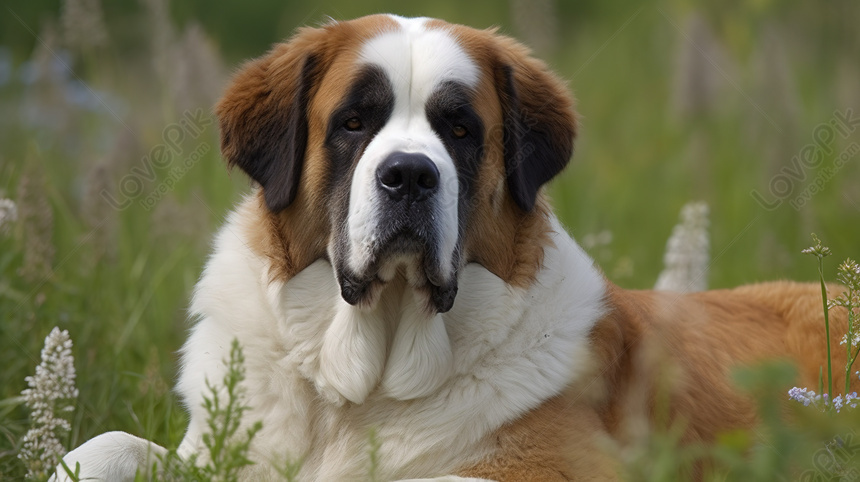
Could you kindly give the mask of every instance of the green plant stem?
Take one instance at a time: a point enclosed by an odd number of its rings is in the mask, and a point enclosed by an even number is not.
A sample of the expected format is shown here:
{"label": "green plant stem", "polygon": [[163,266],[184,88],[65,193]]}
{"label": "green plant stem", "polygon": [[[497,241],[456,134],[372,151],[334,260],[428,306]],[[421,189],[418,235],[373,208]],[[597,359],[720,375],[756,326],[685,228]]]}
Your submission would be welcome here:
{"label": "green plant stem", "polygon": [[[849,285],[848,294],[847,292],[848,328],[846,337],[847,353],[847,363],[845,369],[845,394],[848,394],[850,389],[850,379],[852,366],[860,353],[860,347],[851,345],[855,335],[854,330],[856,319],[855,309],[858,309],[853,304],[855,292],[853,286]],[[852,357],[852,348],[856,349]]]}
{"label": "green plant stem", "polygon": [[850,380],[851,368],[856,358],[856,354],[852,358],[852,348],[853,332],[852,334],[853,318],[852,307],[848,306],[848,330],[846,336],[846,355],[845,378],[845,387],[844,394],[848,394],[850,387]]}
{"label": "green plant stem", "polygon": [[830,402],[832,402],[833,396],[832,362],[831,353],[831,348],[829,322],[829,310],[827,304],[827,295],[823,271],[823,258],[819,257],[819,273],[822,295],[822,300],[824,313],[825,323],[826,342],[827,354],[828,382],[828,397]]}
{"label": "green plant stem", "polygon": [[846,367],[846,383],[845,394],[849,393],[850,388],[850,384],[851,368],[860,353],[860,348],[854,354],[852,358],[849,354],[850,361]]}
{"label": "green plant stem", "polygon": [[857,358],[860,353],[860,346],[855,346],[856,350],[854,352],[853,356],[851,355],[852,345],[851,343],[853,339],[854,334],[851,329],[854,325],[855,322],[854,307],[849,305],[849,317],[848,321],[849,325],[849,330],[847,336],[847,343],[848,349],[847,364],[845,370],[845,394],[848,394],[850,389],[850,380],[852,367]]}

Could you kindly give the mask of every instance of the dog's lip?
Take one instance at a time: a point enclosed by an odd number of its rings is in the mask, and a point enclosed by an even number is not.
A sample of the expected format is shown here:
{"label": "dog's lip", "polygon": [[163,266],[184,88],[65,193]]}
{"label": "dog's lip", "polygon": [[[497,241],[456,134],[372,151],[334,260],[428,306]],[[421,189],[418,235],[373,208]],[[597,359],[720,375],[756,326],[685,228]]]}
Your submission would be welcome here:
{"label": "dog's lip", "polygon": [[458,285],[455,281],[446,286],[434,286],[430,291],[430,302],[435,308],[438,313],[446,313],[452,308],[458,292]]}
{"label": "dog's lip", "polygon": [[444,284],[440,276],[435,273],[425,271],[425,275],[427,279],[430,284],[436,287],[440,287]]}
{"label": "dog's lip", "polygon": [[432,248],[428,241],[411,230],[405,229],[386,237],[384,242],[378,244],[372,259],[363,270],[357,272],[346,266],[342,266],[336,270],[342,298],[351,305],[358,306],[372,303],[382,286],[386,285],[397,276],[404,276],[412,288],[428,294],[428,309],[440,313],[450,311],[457,293],[457,272],[447,273],[439,264],[439,260],[433,256]]}
{"label": "dog's lip", "polygon": [[444,274],[439,270],[437,266],[433,265],[425,258],[421,264],[423,269],[423,273],[428,282],[433,286],[438,288],[442,287],[446,284],[446,280]]}
{"label": "dog's lip", "polygon": [[370,279],[362,279],[349,273],[341,272],[338,277],[341,290],[341,296],[345,301],[351,305],[356,305],[364,299],[371,286],[376,278],[375,276]]}
{"label": "dog's lip", "polygon": [[[373,284],[387,284],[376,275],[369,277],[358,277],[343,272],[339,277],[342,298],[349,304],[354,306],[366,301],[368,295],[373,289]],[[417,288],[428,292],[428,306],[438,313],[444,313],[452,309],[458,290],[458,283],[455,275],[452,280],[445,282],[435,282]]]}
{"label": "dog's lip", "polygon": [[403,228],[393,232],[381,239],[376,240],[372,249],[372,259],[367,265],[366,274],[376,276],[387,262],[397,257],[414,257],[422,268],[426,264],[425,260],[431,251],[432,241],[424,236],[419,235],[413,228]]}

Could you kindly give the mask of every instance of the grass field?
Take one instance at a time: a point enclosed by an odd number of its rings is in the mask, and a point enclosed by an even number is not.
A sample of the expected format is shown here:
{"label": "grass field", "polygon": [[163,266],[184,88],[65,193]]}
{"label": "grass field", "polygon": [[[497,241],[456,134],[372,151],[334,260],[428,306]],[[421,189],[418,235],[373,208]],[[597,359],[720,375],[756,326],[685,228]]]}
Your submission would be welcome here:
{"label": "grass field", "polygon": [[[215,229],[249,185],[239,171],[229,175],[222,164],[211,107],[229,74],[243,57],[258,55],[298,25],[383,11],[436,16],[481,27],[496,26],[533,44],[570,85],[577,98],[582,122],[572,166],[548,187],[557,212],[576,239],[608,230],[612,239],[591,252],[612,279],[623,287],[650,288],[662,267],[662,252],[684,202],[707,201],[711,214],[711,288],[774,279],[817,280],[815,265],[800,253],[814,230],[837,255],[828,259],[830,275],[841,258],[860,256],[860,42],[850,19],[860,18],[860,5],[848,0],[833,1],[824,6],[785,2],[650,2],[632,7],[623,2],[539,2],[549,9],[522,16],[514,3],[437,1],[419,8],[390,1],[331,2],[310,7],[257,0],[261,18],[246,15],[239,6],[210,8],[197,1],[170,6],[154,0],[142,3],[106,5],[103,17],[74,17],[68,2],[11,3],[0,38],[0,153],[0,196],[17,202],[18,219],[0,234],[0,479],[23,477],[24,469],[15,457],[29,418],[18,396],[37,363],[43,340],[54,325],[70,331],[80,393],[68,445],[74,446],[103,431],[124,430],[174,448],[184,432],[185,415],[172,393],[178,350],[189,327],[185,309]],[[776,429],[771,440],[777,454],[738,462],[755,480],[772,480],[767,470],[798,456],[811,461],[817,447],[841,429],[830,418],[800,418],[802,430]],[[671,480],[680,457],[669,430],[645,452],[631,456],[631,479]],[[731,456],[753,444],[751,435],[729,434],[721,447]]]}

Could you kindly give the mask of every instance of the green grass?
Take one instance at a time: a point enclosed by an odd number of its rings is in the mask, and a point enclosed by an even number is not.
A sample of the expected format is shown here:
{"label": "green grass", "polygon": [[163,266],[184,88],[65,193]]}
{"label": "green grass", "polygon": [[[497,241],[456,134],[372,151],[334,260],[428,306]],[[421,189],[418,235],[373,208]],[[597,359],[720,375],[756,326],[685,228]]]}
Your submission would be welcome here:
{"label": "green grass", "polygon": [[[799,253],[815,230],[838,255],[856,255],[860,229],[860,165],[855,158],[799,211],[785,203],[771,212],[758,206],[749,191],[767,192],[769,180],[813,139],[814,128],[849,107],[860,113],[859,97],[837,85],[857,85],[856,71],[849,70],[858,54],[857,42],[841,37],[843,18],[857,18],[858,6],[840,1],[834,12],[815,12],[802,5],[755,1],[753,6],[731,5],[732,16],[707,3],[700,7],[730,59],[716,99],[705,113],[683,116],[673,107],[676,54],[686,41],[678,30],[691,7],[680,1],[671,4],[647,3],[639,12],[620,2],[587,2],[579,6],[561,4],[557,46],[544,57],[571,84],[582,117],[577,150],[570,168],[548,188],[558,214],[575,237],[608,229],[614,239],[598,258],[609,275],[623,262],[633,269],[613,280],[625,287],[650,288],[662,267],[662,252],[682,204],[694,199],[710,204],[712,259],[710,286],[721,287],[777,278],[816,280],[816,273]],[[110,109],[93,112],[62,105],[51,90],[27,87],[16,81],[0,85],[0,196],[19,200],[22,180],[29,179],[37,186],[30,199],[49,204],[53,227],[45,241],[53,247],[52,272],[33,278],[22,275],[26,251],[36,245],[20,223],[0,239],[0,458],[0,474],[17,479],[24,469],[14,456],[29,420],[17,397],[37,363],[42,340],[54,325],[68,330],[74,342],[80,396],[68,443],[71,447],[107,430],[124,430],[175,448],[183,435],[187,417],[170,390],[175,380],[178,350],[189,327],[185,310],[215,229],[249,185],[240,173],[227,174],[217,153],[216,127],[210,124],[198,139],[187,139],[177,160],[204,143],[211,148],[151,211],[135,203],[120,212],[86,193],[94,184],[96,166],[103,163],[105,183],[115,191],[121,181],[161,140],[165,128],[183,114],[152,65],[145,28],[119,28],[108,19],[109,28],[122,42],[94,56],[71,56],[71,67],[89,87],[121,100]],[[506,4],[486,1],[464,10],[459,2],[436,2],[419,12],[484,27],[496,23],[513,35]],[[399,10],[394,2],[378,1],[370,5],[334,1],[312,11],[283,6],[278,35],[328,14],[343,18],[383,10]],[[784,45],[785,75],[792,87],[784,97],[774,97],[771,85],[787,79],[759,75],[763,50],[774,27],[792,42]],[[852,142],[860,142],[860,132],[836,140],[821,166],[805,171],[812,179]],[[817,443],[833,437],[826,419],[800,424]],[[203,22],[224,45],[233,33],[218,20],[206,17]],[[4,33],[38,46],[26,28],[14,23]],[[40,104],[50,113],[39,122],[27,122],[25,110]],[[156,180],[144,182],[147,193],[168,177],[168,169],[160,169]],[[195,16],[184,7],[173,7],[184,20]],[[39,202],[19,203],[21,213]],[[791,448],[780,457],[800,457]],[[232,57],[263,52],[229,52]],[[43,32],[32,15],[32,30]],[[34,220],[46,213],[30,209]],[[655,480],[646,469],[642,480]]]}

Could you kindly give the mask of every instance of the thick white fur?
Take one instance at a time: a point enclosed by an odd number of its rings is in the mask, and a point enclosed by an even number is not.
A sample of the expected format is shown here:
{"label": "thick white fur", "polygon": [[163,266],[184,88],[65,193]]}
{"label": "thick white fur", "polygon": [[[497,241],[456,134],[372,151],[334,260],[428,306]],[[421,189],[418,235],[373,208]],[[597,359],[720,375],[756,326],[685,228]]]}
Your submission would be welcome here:
{"label": "thick white fur", "polygon": [[453,353],[442,314],[428,314],[423,307],[426,303],[425,297],[410,289],[405,289],[400,303],[401,311],[390,353],[386,364],[382,387],[387,396],[400,400],[407,400],[426,396],[436,391],[451,375],[453,367]]}
{"label": "thick white fur", "polygon": [[[322,394],[335,403],[340,403],[341,397],[354,403],[363,403],[370,392],[378,383],[383,373],[387,343],[387,335],[382,314],[378,306],[371,309],[362,309],[350,305],[339,299],[335,314],[331,323],[323,338],[320,356],[320,369],[318,379],[318,385]],[[331,386],[330,391],[325,385]]]}
{"label": "thick white fur", "polygon": [[[136,437],[124,432],[115,431],[105,433],[91,439],[83,445],[66,455],[63,460],[70,469],[74,472],[79,464],[78,480],[96,479],[119,482],[133,481],[138,470],[144,473],[155,465],[160,465],[159,457],[163,457],[167,451],[163,448],[146,440]],[[72,480],[62,468],[58,468],[51,481],[68,482]]]}
{"label": "thick white fur", "polygon": [[[476,263],[465,266],[460,276],[460,289],[453,308],[440,316],[448,337],[453,359],[452,375],[422,397],[407,402],[393,399],[384,387],[375,387],[362,404],[335,402],[321,395],[328,388],[321,373],[320,354],[326,335],[342,304],[331,266],[324,260],[317,261],[286,283],[269,283],[267,262],[252,253],[246,240],[251,229],[247,210],[256,209],[256,201],[248,200],[233,213],[216,238],[214,250],[195,292],[192,310],[200,319],[182,350],[182,367],[177,389],[189,409],[191,421],[178,453],[185,457],[195,452],[205,457],[201,439],[206,417],[202,404],[206,380],[222,380],[232,338],[242,343],[246,359],[246,395],[251,408],[245,415],[245,426],[261,419],[264,425],[251,449],[257,462],[244,479],[276,477],[267,464],[302,459],[301,480],[349,480],[368,474],[367,441],[372,428],[381,443],[378,472],[385,480],[445,474],[489,454],[491,432],[539,405],[589,369],[588,332],[603,313],[604,280],[588,257],[553,219],[553,245],[545,249],[544,265],[530,290],[515,289]],[[81,461],[83,467],[98,459],[98,465],[86,467],[88,474],[117,481],[116,473],[134,474],[128,459],[105,454],[100,436],[67,455],[67,462]],[[390,292],[408,306],[381,305],[387,344],[391,343],[400,314],[410,312],[407,284],[403,281]],[[396,357],[410,363],[408,351],[398,355],[387,347],[384,380]],[[139,439],[118,442],[118,452],[126,446],[141,447]],[[434,374],[427,374],[428,379],[412,381],[420,387],[424,381],[435,386]]]}
{"label": "thick white fur", "polygon": [[[243,210],[253,208],[250,200],[231,216],[217,238],[213,254],[196,291],[192,310],[201,318],[183,349],[183,363],[178,389],[191,410],[191,423],[179,453],[200,452],[200,439],[206,420],[201,407],[204,377],[218,381],[222,376],[231,338],[238,338],[245,350],[247,373],[246,387],[252,409],[246,415],[247,425],[261,419],[265,424],[253,448],[257,461],[303,459],[301,478],[308,480],[342,480],[366,475],[368,434],[373,427],[381,443],[380,470],[385,479],[445,474],[488,453],[488,434],[554,395],[589,367],[588,332],[603,312],[604,281],[589,259],[554,220],[553,246],[546,248],[544,266],[531,290],[515,289],[479,265],[468,264],[461,273],[459,294],[452,310],[439,316],[452,350],[452,374],[439,383],[438,374],[412,370],[415,387],[436,386],[413,401],[398,401],[386,386],[374,387],[361,405],[319,396],[332,387],[320,364],[320,352],[342,305],[331,266],[320,259],[286,284],[266,282],[266,264],[251,253],[244,240],[249,230]],[[422,364],[411,358],[408,350],[390,346],[404,324],[436,321],[399,318],[412,313],[414,300],[406,282],[394,280],[390,293],[384,293],[379,309],[387,347],[379,351],[384,362],[383,380],[398,376],[398,364]],[[351,357],[356,353],[341,352],[340,356]],[[259,464],[255,470],[265,470],[267,464]],[[344,360],[344,366],[360,360]],[[432,333],[430,340],[443,336]]]}

